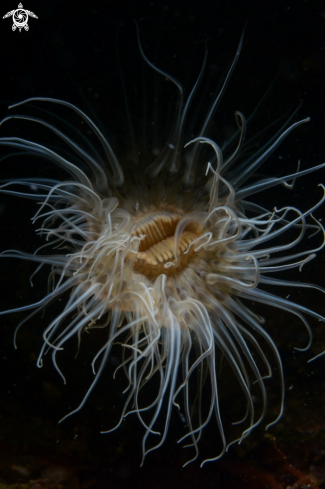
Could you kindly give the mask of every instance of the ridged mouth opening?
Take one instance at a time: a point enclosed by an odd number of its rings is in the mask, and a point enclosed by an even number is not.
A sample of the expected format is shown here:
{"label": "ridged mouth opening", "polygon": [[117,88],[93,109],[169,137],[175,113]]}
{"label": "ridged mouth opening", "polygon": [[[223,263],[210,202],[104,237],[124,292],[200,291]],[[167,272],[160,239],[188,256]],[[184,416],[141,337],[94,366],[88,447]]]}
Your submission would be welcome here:
{"label": "ridged mouth opening", "polygon": [[165,265],[175,260],[175,234],[177,226],[185,213],[180,210],[156,210],[134,216],[135,227],[132,232],[132,236],[142,237],[139,248],[135,265],[135,271],[148,276],[157,276],[162,273],[170,275],[181,271],[188,262],[194,251],[193,247],[190,247],[191,243],[196,239],[201,236],[201,230],[198,223],[189,223],[180,235],[177,249],[179,256],[179,263],[173,267],[165,267]]}

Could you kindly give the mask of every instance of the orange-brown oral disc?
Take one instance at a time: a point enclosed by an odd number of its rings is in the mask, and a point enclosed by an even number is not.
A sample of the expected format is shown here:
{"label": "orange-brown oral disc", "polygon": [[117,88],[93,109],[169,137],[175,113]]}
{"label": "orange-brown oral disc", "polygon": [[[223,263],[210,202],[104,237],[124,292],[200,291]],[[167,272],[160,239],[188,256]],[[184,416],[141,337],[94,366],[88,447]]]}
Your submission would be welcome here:
{"label": "orange-brown oral disc", "polygon": [[165,268],[164,264],[175,261],[174,251],[175,239],[175,231],[178,223],[184,215],[183,211],[166,209],[167,210],[161,210],[139,213],[133,218],[135,226],[132,232],[132,236],[145,236],[140,242],[139,249],[135,263],[134,270],[149,277],[156,277],[162,273],[170,275],[181,271],[188,262],[194,253],[194,247],[191,247],[189,251],[185,253],[188,249],[190,244],[201,235],[199,224],[193,223],[187,225],[180,237],[178,252],[179,254],[179,264],[175,267]]}

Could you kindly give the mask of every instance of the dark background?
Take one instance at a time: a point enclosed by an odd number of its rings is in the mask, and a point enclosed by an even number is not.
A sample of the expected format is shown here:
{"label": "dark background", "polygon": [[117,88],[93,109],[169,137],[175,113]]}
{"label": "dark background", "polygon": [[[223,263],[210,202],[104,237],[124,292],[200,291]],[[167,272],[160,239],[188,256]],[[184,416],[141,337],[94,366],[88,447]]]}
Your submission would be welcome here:
{"label": "dark background", "polygon": [[[123,126],[120,121],[124,110],[118,64],[122,67],[124,81],[130,94],[134,94],[137,113],[142,111],[137,106],[142,82],[134,19],[138,22],[144,49],[149,58],[189,87],[202,59],[204,40],[209,40],[208,72],[216,78],[223,75],[236,51],[242,30],[247,21],[243,51],[225,97],[215,118],[221,137],[225,140],[236,109],[250,114],[276,77],[276,82],[259,114],[257,129],[266,126],[285,113],[292,111],[303,101],[299,117],[311,116],[311,121],[289,137],[270,160],[264,172],[294,171],[299,157],[304,169],[325,161],[324,137],[325,133],[325,5],[311,0],[243,1],[122,1],[62,2],[25,0],[23,6],[37,15],[38,19],[29,18],[29,32],[11,32],[12,18],[0,19],[0,79],[1,83],[0,118],[8,116],[8,105],[33,96],[46,96],[66,100],[81,108],[97,121],[113,143],[119,146],[123,136]],[[283,353],[287,379],[287,404],[284,418],[270,433],[277,436],[277,444],[300,473],[291,473],[277,448],[261,429],[252,434],[242,447],[235,447],[219,462],[200,469],[197,462],[185,469],[180,468],[186,460],[183,449],[174,442],[182,435],[181,420],[174,414],[168,440],[160,450],[150,454],[140,470],[142,429],[136,419],[128,418],[117,431],[109,435],[100,435],[99,430],[108,428],[117,422],[122,400],[119,386],[111,380],[112,368],[81,412],[58,427],[57,421],[80,401],[91,379],[90,361],[98,346],[93,338],[83,346],[77,361],[73,360],[75,349],[67,353],[63,362],[69,383],[64,387],[49,359],[40,371],[35,364],[47,318],[25,324],[18,337],[18,351],[14,351],[12,339],[15,326],[24,315],[0,316],[1,404],[0,421],[0,483],[25,483],[31,479],[50,480],[50,487],[83,488],[129,487],[180,488],[234,487],[241,488],[285,487],[304,474],[321,480],[324,475],[324,357],[314,364],[306,363],[313,353],[293,354],[294,340],[299,343],[302,326],[295,330],[292,318],[263,311],[273,326],[272,334]],[[0,195],[1,249],[17,248],[32,252],[38,244],[30,219],[37,208],[34,203]],[[1,258],[1,310],[33,302],[44,295],[47,271],[40,271],[31,290],[28,278],[35,268],[31,265]],[[62,173],[41,160],[32,161],[21,158],[0,160],[0,178],[32,176],[61,178]],[[319,182],[325,182],[325,171],[301,179],[288,201],[306,210],[320,197]],[[38,130],[23,123],[9,122],[0,129],[3,135],[38,138]],[[305,267],[303,280],[324,284],[324,251],[317,260]],[[305,291],[298,298],[324,315],[323,295]],[[272,206],[282,203],[283,191],[274,190],[256,199]],[[314,321],[317,351],[321,351],[321,341],[324,336],[322,324]],[[1,2],[0,16],[18,7],[13,0]],[[73,124],[78,122],[71,113],[60,109],[58,114]],[[215,433],[203,441],[203,454],[214,442]],[[51,135],[43,132],[43,141],[52,145]],[[228,403],[235,404],[238,398],[229,396]],[[25,113],[22,106],[16,113]],[[270,396],[276,398],[277,389]]]}

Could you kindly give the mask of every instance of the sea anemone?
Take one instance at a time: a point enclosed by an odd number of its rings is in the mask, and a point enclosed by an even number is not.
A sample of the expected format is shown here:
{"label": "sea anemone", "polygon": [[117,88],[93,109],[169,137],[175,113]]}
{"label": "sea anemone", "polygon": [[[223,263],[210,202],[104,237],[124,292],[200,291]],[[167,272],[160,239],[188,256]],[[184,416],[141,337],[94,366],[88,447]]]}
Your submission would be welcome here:
{"label": "sea anemone", "polygon": [[[270,287],[304,287],[325,291],[317,286],[280,279],[277,273],[296,268],[302,269],[325,244],[324,226],[311,214],[325,201],[325,188],[321,185],[320,197],[311,208],[301,211],[291,206],[268,209],[247,199],[253,195],[278,185],[292,188],[296,179],[324,167],[325,163],[282,176],[262,176],[255,173],[292,131],[310,119],[292,121],[294,114],[263,144],[258,145],[270,128],[246,140],[247,121],[241,112],[235,112],[237,130],[223,146],[209,137],[212,121],[240,54],[243,40],[242,36],[235,57],[194,137],[187,138],[193,132],[191,109],[204,74],[207,60],[206,49],[202,68],[192,89],[185,99],[181,84],[173,77],[151,63],[143,51],[138,34],[139,48],[143,61],[157,75],[167,80],[177,93],[169,135],[160,149],[153,138],[138,137],[142,147],[146,147],[145,157],[139,154],[136,129],[127,109],[127,117],[131,143],[127,158],[119,158],[101,131],[87,115],[71,103],[46,97],[30,98],[9,108],[16,108],[31,102],[65,107],[79,117],[101,144],[105,157],[74,128],[64,120],[57,118],[66,131],[61,131],[56,124],[30,115],[11,115],[1,122],[17,119],[42,125],[64,143],[57,150],[33,141],[16,137],[2,137],[0,143],[26,155],[48,160],[68,172],[71,178],[61,182],[43,178],[2,181],[1,193],[37,200],[41,205],[32,223],[40,223],[38,233],[48,241],[33,254],[10,249],[0,256],[28,260],[51,267],[48,294],[38,302],[1,313],[32,311],[16,328],[41,312],[68,291],[70,295],[60,314],[43,331],[43,344],[36,364],[41,368],[45,353],[51,352],[54,366],[65,382],[57,361],[58,354],[73,336],[80,342],[84,332],[99,328],[107,329],[107,339],[92,360],[94,379],[79,406],[67,416],[81,409],[97,383],[111,354],[113,343],[122,345],[122,358],[119,367],[124,370],[128,383],[124,393],[125,401],[117,428],[128,414],[135,413],[144,428],[142,447],[143,456],[162,445],[167,435],[173,408],[181,410],[186,421],[187,433],[180,441],[188,440],[195,452],[190,462],[198,458],[198,441],[211,419],[215,417],[222,445],[221,451],[203,462],[219,459],[233,442],[242,442],[263,420],[267,411],[266,380],[272,376],[272,361],[278,371],[280,390],[279,413],[267,426],[274,425],[282,415],[284,403],[284,377],[280,354],[261,316],[250,308],[252,301],[286,311],[298,317],[307,329],[309,340],[303,351],[310,347],[312,336],[306,315],[324,321],[323,317],[310,309],[270,292]],[[223,425],[218,391],[219,363],[224,358],[228,362],[242,392],[243,413],[241,435],[229,441]],[[310,251],[298,246],[307,234],[321,234],[320,244]],[[147,385],[154,394],[150,403],[144,403],[142,395]],[[158,417],[164,418],[162,432],[157,431]],[[148,447],[148,436],[159,439]],[[50,248],[56,250],[47,255],[44,251]],[[260,405],[256,410],[255,399],[259,399]]]}

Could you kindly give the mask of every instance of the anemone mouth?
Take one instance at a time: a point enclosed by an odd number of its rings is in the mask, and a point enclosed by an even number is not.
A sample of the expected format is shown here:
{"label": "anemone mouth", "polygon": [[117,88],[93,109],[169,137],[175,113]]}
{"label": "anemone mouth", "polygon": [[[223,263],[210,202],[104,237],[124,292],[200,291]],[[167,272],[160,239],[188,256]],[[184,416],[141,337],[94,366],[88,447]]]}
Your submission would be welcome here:
{"label": "anemone mouth", "polygon": [[[131,235],[140,238],[139,247],[134,266],[134,270],[152,279],[158,277],[162,272],[168,276],[180,273],[188,263],[195,252],[195,248],[191,246],[195,240],[199,238],[202,234],[202,226],[198,223],[194,222],[188,223],[176,238],[176,230],[184,215],[182,210],[174,208],[152,209],[146,212],[139,212],[131,219],[135,223]],[[177,267],[168,266],[177,260]],[[177,257],[174,250],[177,249]]]}

